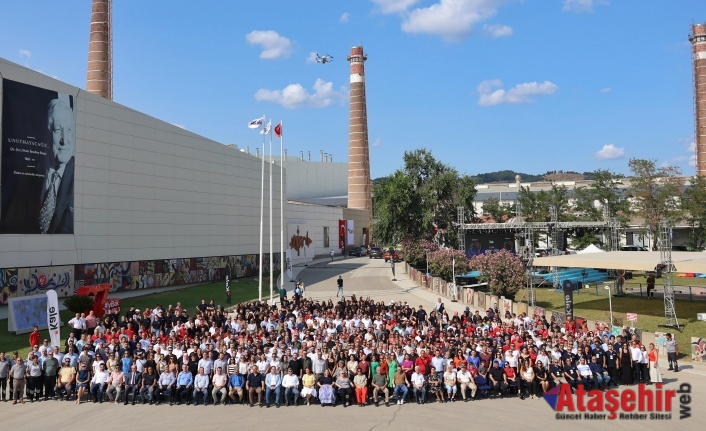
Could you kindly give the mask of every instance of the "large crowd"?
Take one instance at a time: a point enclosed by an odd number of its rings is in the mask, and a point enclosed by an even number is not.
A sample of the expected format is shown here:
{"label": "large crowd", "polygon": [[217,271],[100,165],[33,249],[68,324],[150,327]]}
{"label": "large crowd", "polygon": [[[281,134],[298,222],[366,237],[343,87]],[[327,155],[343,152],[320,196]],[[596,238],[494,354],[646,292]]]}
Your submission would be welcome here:
{"label": "large crowd", "polygon": [[[498,310],[449,314],[440,298],[431,310],[400,302],[382,303],[370,298],[351,297],[319,302],[298,295],[275,306],[262,302],[240,303],[229,312],[204,300],[195,308],[187,309],[180,305],[141,310],[133,308],[121,315],[109,314],[100,319],[78,315],[70,321],[73,330],[63,346],[51,346],[47,338],[40,344],[38,330],[31,335],[31,350],[27,358],[0,352],[0,396],[15,403],[55,400],[75,402],[140,404],[246,405],[259,407],[309,405],[368,405],[468,401],[500,397],[539,398],[556,385],[567,383],[573,388],[605,390],[613,386],[661,382],[659,359],[653,344],[646,346],[627,331],[615,337],[604,327],[587,328],[571,320],[561,323],[546,320],[544,316],[500,315]],[[668,334],[669,370],[678,371],[676,342]]]}

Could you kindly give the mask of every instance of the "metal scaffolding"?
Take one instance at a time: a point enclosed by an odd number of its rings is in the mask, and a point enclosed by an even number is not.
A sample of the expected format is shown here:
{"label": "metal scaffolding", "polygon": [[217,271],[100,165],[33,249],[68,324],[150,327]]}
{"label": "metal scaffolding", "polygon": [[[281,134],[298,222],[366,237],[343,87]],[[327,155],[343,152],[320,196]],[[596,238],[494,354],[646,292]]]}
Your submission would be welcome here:
{"label": "metal scaffolding", "polygon": [[465,241],[465,231],[463,228],[465,221],[465,208],[462,206],[458,206],[457,209],[458,236],[458,249],[464,252],[464,256],[466,252]]}
{"label": "metal scaffolding", "polygon": [[678,320],[676,315],[674,299],[674,290],[672,284],[672,274],[675,269],[672,260],[671,250],[672,246],[672,229],[667,220],[660,221],[659,240],[659,247],[661,264],[665,266],[661,273],[664,281],[664,301],[666,326],[670,326],[679,328]]}

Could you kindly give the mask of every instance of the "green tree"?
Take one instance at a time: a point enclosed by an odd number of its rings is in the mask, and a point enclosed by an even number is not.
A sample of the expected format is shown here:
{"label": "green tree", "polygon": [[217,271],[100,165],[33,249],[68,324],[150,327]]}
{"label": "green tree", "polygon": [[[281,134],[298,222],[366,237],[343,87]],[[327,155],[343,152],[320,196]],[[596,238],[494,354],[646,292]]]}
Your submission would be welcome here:
{"label": "green tree", "polygon": [[632,173],[630,193],[632,201],[634,214],[644,219],[645,226],[644,230],[648,231],[653,239],[653,250],[658,250],[659,224],[664,218],[672,224],[683,218],[683,212],[680,208],[680,199],[684,182],[679,168],[674,166],[656,167],[656,160],[632,159],[629,162],[629,167]]}
{"label": "green tree", "polygon": [[691,245],[697,249],[702,249],[706,243],[706,177],[696,176],[690,179],[690,185],[685,189],[682,204],[685,218],[691,229]]}
{"label": "green tree", "polygon": [[376,182],[373,187],[374,229],[376,241],[391,244],[398,244],[404,236],[409,234],[418,239],[432,239],[436,236],[438,243],[455,246],[457,239],[453,224],[457,219],[457,207],[461,206],[465,208],[466,214],[472,215],[473,202],[476,193],[473,179],[466,175],[461,175],[453,168],[436,160],[429,150],[418,149],[404,154],[404,167],[391,175]]}
{"label": "green tree", "polygon": [[501,223],[505,221],[505,219],[513,217],[515,213],[515,205],[507,203],[501,203],[498,198],[490,197],[483,204],[483,211],[488,213],[497,223]]}
{"label": "green tree", "polygon": [[[574,211],[577,217],[582,220],[595,221],[600,221],[604,219],[603,210],[604,205],[608,205],[609,212],[612,217],[617,217],[622,224],[628,222],[630,211],[630,204],[628,200],[624,199],[618,186],[624,178],[624,176],[608,170],[599,169],[591,174],[592,180],[591,184],[587,187],[580,187],[575,190],[575,197]],[[595,206],[597,201],[600,206]]]}

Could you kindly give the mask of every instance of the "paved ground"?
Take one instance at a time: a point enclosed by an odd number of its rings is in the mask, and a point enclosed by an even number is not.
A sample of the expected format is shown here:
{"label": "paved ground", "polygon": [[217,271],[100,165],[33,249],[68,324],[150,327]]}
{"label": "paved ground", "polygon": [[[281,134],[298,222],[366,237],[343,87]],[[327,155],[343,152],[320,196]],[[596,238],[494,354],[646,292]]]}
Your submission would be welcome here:
{"label": "paved ground", "polygon": [[[271,426],[277,429],[316,429],[321,426],[331,429],[362,430],[406,430],[429,429],[458,430],[471,428],[478,423],[497,429],[520,426],[527,430],[546,429],[565,429],[604,430],[607,426],[622,430],[669,429],[697,430],[706,427],[706,414],[703,408],[706,397],[706,373],[686,365],[679,374],[664,371],[665,389],[677,389],[684,382],[691,384],[692,400],[692,418],[683,420],[676,418],[668,421],[630,420],[611,421],[597,420],[556,420],[554,412],[544,400],[520,400],[516,398],[497,400],[484,400],[466,403],[430,404],[421,406],[414,404],[385,407],[321,407],[317,405],[263,409],[240,406],[139,406],[75,404],[53,401],[13,406],[9,403],[0,403],[0,414],[3,429],[23,429],[31,422],[33,428],[50,427],[54,429],[68,429],[68,425],[102,423],[101,429],[115,429],[129,427],[140,429],[155,427],[162,429],[231,429],[235,426],[250,429],[267,429]],[[371,260],[364,257],[343,259],[332,262],[323,260],[315,261],[305,268],[294,267],[295,279],[301,277],[307,285],[307,295],[316,299],[336,298],[336,280],[339,274],[343,276],[346,295],[354,294],[384,301],[406,301],[415,306],[433,307],[436,296],[417,287],[401,272],[403,265],[397,265],[397,281],[393,282],[389,265],[380,260]],[[463,311],[464,305],[445,301],[449,311]],[[672,416],[677,416],[678,406]]]}

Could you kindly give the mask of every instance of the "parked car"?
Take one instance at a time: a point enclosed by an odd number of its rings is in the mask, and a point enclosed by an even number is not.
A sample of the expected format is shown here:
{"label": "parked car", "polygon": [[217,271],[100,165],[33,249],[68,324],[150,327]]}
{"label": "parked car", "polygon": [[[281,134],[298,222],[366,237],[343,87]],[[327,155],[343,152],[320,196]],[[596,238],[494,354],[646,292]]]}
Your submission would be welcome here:
{"label": "parked car", "polygon": [[361,255],[364,256],[368,254],[368,247],[364,245],[363,245],[359,247],[361,250]]}
{"label": "parked car", "polygon": [[382,248],[378,247],[372,247],[370,250],[369,257],[370,259],[375,258],[379,258],[377,259],[383,258],[384,253],[383,252]]}
{"label": "parked car", "polygon": [[365,253],[361,247],[354,247],[356,248],[351,248],[348,253],[349,256],[355,256],[360,257],[365,254]]}
{"label": "parked car", "polygon": [[648,250],[644,247],[637,245],[625,245],[627,246],[622,246],[620,247],[620,251],[646,251]]}
{"label": "parked car", "polygon": [[[393,258],[395,262],[397,262],[401,261],[401,257],[399,252],[398,250],[394,250],[393,253]],[[386,253],[385,251],[384,258],[385,262],[388,262],[390,259],[390,253],[388,250]]]}

